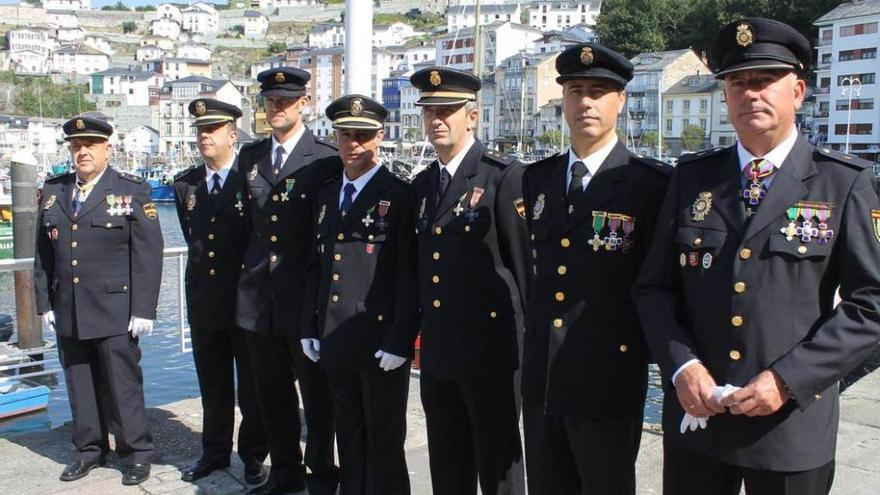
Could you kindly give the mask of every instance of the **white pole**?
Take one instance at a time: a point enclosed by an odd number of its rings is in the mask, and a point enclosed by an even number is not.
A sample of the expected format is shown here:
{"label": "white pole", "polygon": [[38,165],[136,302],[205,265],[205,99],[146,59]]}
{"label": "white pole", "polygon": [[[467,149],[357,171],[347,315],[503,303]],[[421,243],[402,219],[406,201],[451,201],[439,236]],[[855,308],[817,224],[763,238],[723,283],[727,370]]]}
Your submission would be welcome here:
{"label": "white pole", "polygon": [[662,91],[662,70],[658,74],[658,126],[657,135],[658,139],[657,148],[657,159],[662,161]]}
{"label": "white pole", "polygon": [[[842,95],[848,95],[847,125],[846,130],[845,153],[849,155],[850,141],[850,132],[853,90],[853,84],[857,85],[855,92],[857,96],[860,96],[861,83],[859,78],[847,77],[841,81],[842,91]],[[843,86],[848,85],[848,88]]]}
{"label": "white pole", "polygon": [[[355,93],[367,96],[372,96],[372,68],[373,2],[368,0],[346,0],[345,21],[345,32],[346,36],[345,49],[345,94],[351,94]],[[377,87],[376,91],[381,92],[381,87]],[[381,100],[381,94],[375,95]]]}

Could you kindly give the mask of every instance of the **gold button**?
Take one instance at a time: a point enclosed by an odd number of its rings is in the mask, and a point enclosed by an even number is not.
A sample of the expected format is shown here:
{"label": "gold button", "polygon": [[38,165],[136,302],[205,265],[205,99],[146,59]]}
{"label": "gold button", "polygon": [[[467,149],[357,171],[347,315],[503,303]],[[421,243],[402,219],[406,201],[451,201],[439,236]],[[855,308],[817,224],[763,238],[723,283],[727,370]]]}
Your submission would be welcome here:
{"label": "gold button", "polygon": [[558,329],[558,328],[562,328],[563,324],[563,320],[561,319],[554,319],[553,322],[553,326]]}
{"label": "gold button", "polygon": [[746,290],[746,283],[742,282],[736,282],[734,285],[734,290],[735,292],[740,294],[745,292]]}
{"label": "gold button", "polygon": [[210,222],[213,223],[216,221],[216,217],[211,217]]}
{"label": "gold button", "polygon": [[432,277],[432,281],[434,284],[438,284],[440,281],[440,277],[437,275],[433,275]]}
{"label": "gold button", "polygon": [[208,254],[209,258],[211,258],[215,257],[215,253],[213,251],[209,251]]}
{"label": "gold button", "polygon": [[337,261],[341,261],[342,257],[341,254],[338,253],[334,255],[334,260]]}
{"label": "gold button", "polygon": [[696,246],[700,246],[702,243],[702,239],[698,237],[693,240],[693,245]]}
{"label": "gold button", "polygon": [[338,281],[340,279],[340,275],[335,273],[331,277],[333,281]]}
{"label": "gold button", "polygon": [[807,253],[808,248],[805,246],[800,246],[799,248],[798,246],[797,252],[802,255]]}
{"label": "gold button", "polygon": [[561,275],[565,275],[567,272],[567,267],[563,265],[560,265],[557,269],[558,274]]}
{"label": "gold button", "polygon": [[273,262],[277,262],[277,256],[275,255],[271,255],[270,260]]}
{"label": "gold button", "polygon": [[531,240],[535,240],[535,235],[533,234],[531,234]]}
{"label": "gold button", "polygon": [[382,314],[378,314],[380,315],[377,315],[377,320],[381,322],[382,321],[384,320],[384,316]]}
{"label": "gold button", "polygon": [[78,265],[78,261],[76,260],[72,260],[71,264],[72,266],[76,266]]}
{"label": "gold button", "polygon": [[737,350],[730,350],[729,355],[730,359],[736,361],[741,359],[741,353]]}
{"label": "gold button", "polygon": [[628,351],[628,346],[624,344],[625,345],[620,345],[619,348],[620,352],[624,353]]}
{"label": "gold button", "polygon": [[434,308],[438,308],[442,305],[441,304],[440,300],[435,300],[437,299],[433,300],[433,304],[432,302]]}
{"label": "gold button", "polygon": [[278,216],[273,214],[271,217],[270,216],[272,222],[277,222],[278,220]]}
{"label": "gold button", "polygon": [[438,226],[434,229],[435,236],[436,235],[441,235],[442,233],[442,228]]}
{"label": "gold button", "polygon": [[210,233],[208,235],[208,239],[211,240],[215,239],[214,238],[214,234]]}
{"label": "gold button", "polygon": [[272,197],[272,201],[278,201],[279,197],[277,194],[274,194]]}
{"label": "gold button", "polygon": [[495,311],[491,311],[490,313],[490,317],[494,319],[495,318],[497,317],[497,313]]}
{"label": "gold button", "polygon": [[80,280],[79,277],[74,277],[73,279],[73,283],[76,284],[78,284]]}
{"label": "gold button", "polygon": [[106,228],[110,228],[112,227],[112,223],[107,222],[109,223],[106,224]]}
{"label": "gold button", "polygon": [[276,235],[272,235],[270,238],[270,241],[273,242],[277,242],[278,239]]}
{"label": "gold button", "polygon": [[564,248],[568,248],[570,245],[571,244],[569,239],[567,238],[562,238],[560,241],[561,246]]}
{"label": "gold button", "polygon": [[556,292],[555,295],[555,300],[559,302],[560,302],[564,301],[565,297],[565,294],[562,292]]}
{"label": "gold button", "polygon": [[466,224],[465,229],[466,232],[470,232],[471,228],[468,224],[467,226]]}
{"label": "gold button", "polygon": [[213,268],[209,270],[209,274],[212,276],[214,276],[216,272],[215,273],[215,268],[214,270]]}
{"label": "gold button", "polygon": [[71,228],[74,231],[78,230],[78,226],[77,224],[73,224]]}
{"label": "gold button", "polygon": [[816,394],[815,396],[814,394],[814,398],[815,400],[819,400],[821,399],[821,395],[820,394]]}
{"label": "gold button", "polygon": [[345,237],[343,233],[339,233],[337,236],[337,240],[341,241],[344,240],[344,236]]}
{"label": "gold button", "polygon": [[339,300],[339,296],[334,294],[331,299],[333,303],[334,302],[337,302]]}
{"label": "gold button", "polygon": [[123,291],[127,291],[128,290],[128,286],[126,285],[123,286]]}
{"label": "gold button", "polygon": [[741,316],[737,315],[731,318],[731,324],[735,327],[739,327],[743,325],[743,319]]}
{"label": "gold button", "polygon": [[747,260],[751,257],[752,253],[750,249],[748,248],[742,248],[739,253],[739,257],[743,260]]}
{"label": "gold button", "polygon": [[372,241],[374,238],[375,237],[371,234],[368,235],[368,240]]}
{"label": "gold button", "polygon": [[439,260],[440,258],[440,253],[438,252],[434,252],[432,256],[434,260]]}
{"label": "gold button", "polygon": [[75,241],[74,240],[71,244],[72,249],[73,248],[76,248],[78,245],[79,244]]}

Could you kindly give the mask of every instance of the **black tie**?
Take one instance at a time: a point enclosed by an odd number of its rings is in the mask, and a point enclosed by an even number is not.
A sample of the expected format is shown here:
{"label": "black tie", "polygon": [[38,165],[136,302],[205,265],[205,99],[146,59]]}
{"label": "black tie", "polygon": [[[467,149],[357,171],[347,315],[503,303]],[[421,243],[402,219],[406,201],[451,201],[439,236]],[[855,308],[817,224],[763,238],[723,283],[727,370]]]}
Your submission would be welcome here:
{"label": "black tie", "polygon": [[82,204],[80,200],[80,195],[85,192],[84,189],[85,183],[77,179],[76,184],[76,189],[73,197],[72,204],[72,209],[74,216],[77,216],[80,211]]}
{"label": "black tie", "polygon": [[284,150],[282,146],[278,146],[276,149],[276,153],[275,160],[273,164],[273,170],[276,177],[280,172],[284,164],[283,160],[283,156]]}
{"label": "black tie", "polygon": [[220,177],[218,173],[214,173],[213,176],[213,184],[211,188],[210,193],[212,195],[216,195],[220,193],[221,191]]}
{"label": "black tie", "polygon": [[569,200],[573,199],[575,194],[582,192],[583,188],[583,178],[587,173],[587,167],[583,162],[577,161],[572,165],[571,170],[572,177],[568,189],[567,196]]}
{"label": "black tie", "polygon": [[340,210],[343,216],[345,215],[353,203],[353,196],[356,190],[356,188],[353,183],[349,182],[345,186],[343,190],[344,192],[344,196],[342,202],[340,206]]}
{"label": "black tie", "polygon": [[439,189],[439,197],[442,198],[448,188],[451,181],[451,176],[445,167],[442,167],[440,172]]}

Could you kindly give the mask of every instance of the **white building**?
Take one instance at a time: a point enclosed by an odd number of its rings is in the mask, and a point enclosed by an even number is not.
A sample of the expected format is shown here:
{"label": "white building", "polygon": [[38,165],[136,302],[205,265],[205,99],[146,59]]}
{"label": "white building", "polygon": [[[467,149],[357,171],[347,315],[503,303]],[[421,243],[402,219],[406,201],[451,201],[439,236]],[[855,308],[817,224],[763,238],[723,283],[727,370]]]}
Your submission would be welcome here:
{"label": "white building", "polygon": [[590,26],[579,25],[560,31],[545,31],[540,39],[535,42],[534,48],[534,52],[539,53],[550,53],[564,50],[572,46],[584,43],[598,41],[597,35]]}
{"label": "white building", "polygon": [[45,10],[66,10],[70,11],[85,10],[91,10],[91,4],[90,0],[43,0],[42,5]]}
{"label": "white building", "polygon": [[251,39],[263,39],[268,31],[269,25],[268,18],[259,11],[251,10],[245,10],[244,15],[245,20],[244,27],[244,37]]}
{"label": "white building", "polygon": [[528,149],[537,149],[537,125],[540,115],[540,109],[550,101],[562,97],[562,88],[555,80],[558,75],[555,69],[555,62],[559,52],[550,54],[523,53],[514,55],[504,60],[495,70],[494,104],[495,122],[495,141],[502,150],[514,148],[523,153]]}
{"label": "white building", "polygon": [[271,69],[279,67],[286,66],[286,55],[276,55],[258,61],[251,65],[249,71],[251,79],[256,81],[258,73]]}
{"label": "white building", "polygon": [[[496,4],[482,5],[481,2],[480,13],[480,25],[485,26],[492,23],[499,22],[503,22],[520,23],[521,15],[522,11],[519,3],[507,4]],[[476,25],[476,5],[458,5],[456,6],[450,6],[447,12],[447,31],[452,32],[458,30],[472,27]]]}
{"label": "white building", "polygon": [[148,35],[140,38],[139,46],[143,46],[154,45],[164,50],[169,51],[173,51],[175,44],[173,40],[164,36]]}
{"label": "white building", "polygon": [[83,39],[85,35],[85,31],[79,27],[59,27],[56,31],[56,38],[60,44],[70,44]]}
{"label": "white building", "polygon": [[[486,72],[492,71],[500,62],[522,51],[531,52],[536,41],[542,38],[542,32],[528,26],[506,22],[496,22],[483,26],[483,54],[482,69]],[[468,28],[451,32],[436,38],[435,50],[435,60],[437,64],[455,69],[470,71],[474,71],[474,57],[475,41],[473,28]]]}
{"label": "white building", "polygon": [[242,106],[247,103],[246,99],[236,87],[228,80],[218,80],[197,76],[193,76],[178,80],[166,82],[159,94],[156,119],[159,136],[158,153],[172,152],[177,154],[179,158],[189,157],[198,157],[195,129],[192,125],[192,118],[187,109],[190,102],[197,98],[213,98],[236,106],[247,112],[250,108]]}
{"label": "white building", "polygon": [[82,39],[83,43],[111,56],[115,53],[108,39],[102,36],[92,33],[86,33]]}
{"label": "white building", "polygon": [[529,25],[543,31],[554,30],[563,30],[579,24],[594,26],[602,4],[601,0],[571,0],[567,1],[535,1],[528,10],[529,18]]}
{"label": "white building", "polygon": [[413,71],[416,65],[428,62],[433,61],[437,50],[433,44],[421,44],[409,47],[403,46],[386,47],[388,51],[394,54],[394,62],[393,71],[402,72],[408,72]]}
{"label": "white building", "polygon": [[[173,81],[186,78],[191,76],[210,77],[212,73],[212,63],[209,61],[171,57],[167,57],[159,62],[158,71],[162,73],[165,77],[166,81]],[[152,66],[147,69],[156,71],[156,67]]]}
{"label": "white building", "polygon": [[313,25],[309,33],[307,43],[308,47],[317,49],[339,47],[344,46],[345,38],[345,31],[344,24],[333,22],[324,22]]}
{"label": "white building", "polygon": [[29,51],[45,55],[48,58],[51,53],[57,46],[57,42],[54,36],[54,31],[44,27],[23,27],[10,30],[7,34],[7,44],[9,51],[13,54],[20,51]]}
{"label": "white building", "polygon": [[[723,98],[716,98],[715,93],[721,92],[720,85],[711,73],[685,76],[662,93],[663,104],[663,130],[662,135],[665,145],[670,148],[667,152],[672,155],[680,155],[682,151],[698,151],[711,147],[732,144],[735,133],[729,122],[725,129],[713,129],[713,125],[716,120],[720,123],[724,119],[720,115],[714,119],[712,114],[720,112],[720,109],[712,107]],[[681,141],[682,131],[693,126],[701,128],[704,140],[695,147],[687,148]]]}
{"label": "white building", "polygon": [[182,10],[182,28],[190,33],[199,34],[208,34],[217,32],[219,28],[219,12],[210,4],[202,2],[198,2]]}
{"label": "white building", "polygon": [[[407,82],[400,86],[400,111],[401,131],[404,141],[410,142],[423,140],[425,135],[422,120],[422,108],[415,105],[420,97],[420,90]],[[403,74],[408,79],[414,71],[409,71]]]}
{"label": "white building", "polygon": [[880,0],[865,0],[857,2],[841,4],[815,21],[819,36],[816,73],[818,86],[815,91],[816,98],[815,131],[818,135],[817,141],[837,150],[845,151],[848,138],[850,153],[874,162],[880,160],[880,121],[878,79],[880,64],[877,59],[880,46]]}
{"label": "white building", "polygon": [[62,119],[43,119],[21,116],[12,116],[0,115],[0,155],[5,155],[20,150],[25,150],[38,155],[56,156],[59,151],[59,144],[63,139],[63,131],[61,127]]}
{"label": "white building", "polygon": [[145,45],[137,48],[135,54],[135,61],[160,60],[170,53],[154,45]]}
{"label": "white building", "polygon": [[49,72],[51,67],[51,56],[39,51],[27,49],[15,51],[10,53],[10,65],[13,71],[17,74],[45,74]]}
{"label": "white building", "polygon": [[210,47],[203,43],[196,43],[190,42],[179,45],[176,54],[176,58],[207,61],[210,61],[212,56],[212,51]]}
{"label": "white building", "polygon": [[127,156],[131,158],[147,158],[159,154],[159,131],[150,126],[142,125],[127,132],[122,140],[123,149]]}
{"label": "white building", "polygon": [[69,28],[73,28],[78,26],[77,12],[69,10],[47,10],[46,15],[48,19],[48,24],[55,28],[65,27]]}
{"label": "white building", "polygon": [[317,6],[322,4],[322,2],[318,0],[251,0],[250,6],[253,8],[267,9],[271,8],[290,7]]}
{"label": "white building", "polygon": [[182,29],[181,23],[173,19],[163,17],[154,20],[150,22],[149,28],[152,35],[175,40],[179,39]]}
{"label": "white building", "polygon": [[54,51],[52,57],[52,71],[63,74],[80,75],[88,75],[105,70],[109,67],[109,63],[110,57],[106,54],[87,45],[70,45],[62,47]]}
{"label": "white building", "polygon": [[403,44],[406,40],[415,36],[419,36],[425,34],[420,32],[415,31],[413,27],[403,22],[395,22],[388,25],[375,25],[373,29],[373,46],[378,47],[384,47],[397,46]]}
{"label": "white building", "polygon": [[156,6],[156,13],[157,17],[162,18],[166,18],[174,20],[182,24],[183,22],[183,18],[180,7],[170,3],[164,3]]}
{"label": "white building", "polygon": [[155,97],[159,89],[163,86],[165,79],[162,74],[151,72],[133,71],[121,68],[112,68],[91,75],[89,85],[89,94],[94,95],[125,95],[125,105],[130,107],[139,106],[147,106],[151,105],[151,99]]}

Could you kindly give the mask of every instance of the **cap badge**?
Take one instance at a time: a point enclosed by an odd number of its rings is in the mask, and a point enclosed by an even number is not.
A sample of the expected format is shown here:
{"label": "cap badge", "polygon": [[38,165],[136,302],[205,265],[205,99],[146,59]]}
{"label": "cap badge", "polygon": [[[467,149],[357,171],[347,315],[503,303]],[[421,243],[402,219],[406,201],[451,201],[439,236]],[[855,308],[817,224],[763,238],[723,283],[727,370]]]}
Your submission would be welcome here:
{"label": "cap badge", "polygon": [[363,103],[362,99],[358,98],[354,98],[351,102],[350,107],[350,112],[352,116],[357,117],[362,116],[364,108],[363,107]]}
{"label": "cap badge", "polygon": [[197,116],[202,116],[206,114],[207,110],[205,103],[202,101],[198,101],[195,105],[195,112]]}
{"label": "cap badge", "polygon": [[285,82],[285,76],[283,73],[279,72],[278,71],[275,75],[275,80],[277,83],[281,83]]}
{"label": "cap badge", "polygon": [[592,47],[585,47],[581,49],[580,60],[584,65],[591,65],[594,61],[595,57]]}
{"label": "cap badge", "polygon": [[754,34],[748,24],[743,23],[737,26],[736,39],[737,44],[742,47],[747,47],[751,45],[754,41]]}
{"label": "cap badge", "polygon": [[430,83],[434,86],[439,86],[442,82],[441,76],[440,75],[438,71],[435,70],[430,72]]}
{"label": "cap badge", "polygon": [[77,130],[84,130],[86,126],[82,119],[77,119],[75,125]]}

